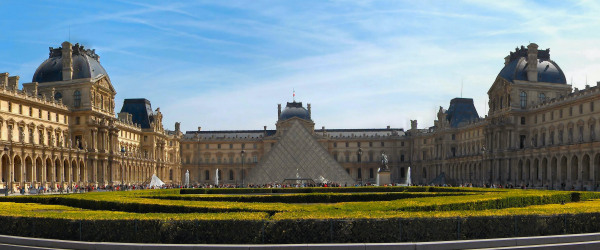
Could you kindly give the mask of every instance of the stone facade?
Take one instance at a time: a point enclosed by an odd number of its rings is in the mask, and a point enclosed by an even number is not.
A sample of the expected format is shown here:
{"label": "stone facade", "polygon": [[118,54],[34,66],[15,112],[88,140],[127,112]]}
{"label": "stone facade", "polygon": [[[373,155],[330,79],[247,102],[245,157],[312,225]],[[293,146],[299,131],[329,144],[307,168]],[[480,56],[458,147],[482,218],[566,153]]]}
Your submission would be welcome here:
{"label": "stone facade", "polygon": [[[287,103],[286,107],[278,106],[275,129],[220,131],[187,131],[184,135],[176,122],[174,132],[163,129],[161,109],[152,109],[147,99],[127,99],[116,118],[114,100],[116,92],[94,51],[65,42],[61,48],[51,49],[50,58],[39,67],[32,83],[23,83],[23,89],[18,89],[19,77],[0,74],[0,141],[4,146],[0,156],[2,186],[29,186],[139,184],[146,182],[153,173],[168,183],[180,184],[185,172],[190,170],[190,183],[219,184],[242,185],[254,169],[267,159],[272,151],[292,126],[302,126],[311,137],[309,145],[315,153],[305,158],[330,165],[339,178],[340,168],[346,172],[351,184],[375,183],[383,152],[387,155],[393,183],[405,183],[409,174],[414,184],[524,185],[557,189],[594,189],[600,176],[600,125],[596,125],[596,117],[600,112],[600,86],[572,89],[558,65],[550,59],[550,50],[539,50],[536,44],[518,48],[505,57],[505,64],[488,91],[489,107],[486,117],[480,117],[474,107],[472,98],[454,98],[447,110],[440,107],[433,127],[419,129],[416,120],[411,122],[411,128],[407,130],[392,127],[368,129],[315,129],[311,114],[311,106],[296,102]],[[273,162],[301,163],[301,154],[288,152],[286,157]],[[299,150],[288,137],[287,145],[274,151]],[[315,150],[315,145],[320,145],[329,155],[315,157],[321,150]],[[278,178],[290,179],[289,174],[277,172]],[[266,161],[264,169],[273,169]]]}
{"label": "stone facade", "polygon": [[[538,46],[532,43],[526,47],[521,46],[505,58],[505,65],[488,91],[489,99],[489,109],[486,117],[479,117],[470,98],[453,98],[448,111],[441,107],[433,127],[419,130],[417,121],[412,121],[410,130],[389,128],[373,129],[315,129],[310,114],[310,103],[306,113],[298,112],[287,113],[278,106],[278,119],[276,130],[262,130],[240,131],[200,131],[188,131],[182,139],[182,149],[183,171],[190,169],[192,183],[214,183],[214,178],[221,176],[221,183],[240,184],[243,176],[242,172],[254,168],[279,140],[286,127],[283,122],[292,115],[298,117],[321,144],[357,183],[374,183],[380,163],[380,152],[388,154],[392,182],[405,184],[410,166],[412,184],[442,184],[505,185],[537,187],[556,189],[592,189],[598,186],[597,182],[600,178],[600,148],[598,140],[599,126],[594,123],[599,112],[600,87],[587,87],[583,90],[573,89],[567,83],[563,72],[554,61],[550,60],[550,50],[538,50]],[[304,109],[300,103],[291,105]]]}
{"label": "stone facade", "polygon": [[18,76],[9,77],[8,73],[0,74],[0,140],[3,146],[0,158],[2,183],[3,187],[58,187],[95,185],[138,184],[146,182],[155,173],[167,183],[180,183],[181,179],[180,173],[179,142],[181,135],[180,131],[165,131],[162,126],[162,115],[158,109],[155,116],[160,118],[149,128],[142,128],[131,121],[125,112],[116,119],[114,98],[116,93],[108,76],[99,64],[99,57],[91,50],[86,50],[81,46],[64,42],[61,48],[50,48],[50,57],[37,69],[34,79],[42,82],[23,83],[23,89],[18,89]]}

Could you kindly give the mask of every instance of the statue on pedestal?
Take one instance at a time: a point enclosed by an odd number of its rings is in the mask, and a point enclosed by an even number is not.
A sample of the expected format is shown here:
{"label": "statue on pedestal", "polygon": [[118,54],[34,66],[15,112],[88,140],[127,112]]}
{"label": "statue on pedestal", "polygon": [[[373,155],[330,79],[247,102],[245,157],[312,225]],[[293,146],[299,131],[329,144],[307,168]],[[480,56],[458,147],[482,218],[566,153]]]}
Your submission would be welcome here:
{"label": "statue on pedestal", "polygon": [[382,151],[381,154],[381,166],[379,171],[389,171],[388,160],[388,158],[386,154]]}

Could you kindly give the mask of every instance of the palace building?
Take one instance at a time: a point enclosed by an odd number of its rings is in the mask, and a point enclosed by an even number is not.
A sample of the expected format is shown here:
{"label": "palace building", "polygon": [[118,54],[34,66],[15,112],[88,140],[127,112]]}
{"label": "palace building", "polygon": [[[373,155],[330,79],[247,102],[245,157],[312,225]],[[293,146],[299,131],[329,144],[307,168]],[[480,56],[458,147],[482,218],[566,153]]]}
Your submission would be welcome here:
{"label": "palace building", "polygon": [[[3,148],[0,159],[2,186],[11,188],[36,186],[57,187],[93,185],[97,186],[121,184],[137,184],[146,182],[154,174],[170,183],[180,183],[181,166],[179,156],[179,142],[182,135],[177,131],[166,131],[162,125],[162,115],[159,109],[152,111],[148,100],[127,99],[117,119],[114,114],[115,104],[114,99],[116,92],[107,73],[100,64],[99,57],[94,50],[86,49],[78,44],[64,42],[60,48],[50,48],[49,58],[41,64],[35,72],[31,83],[22,84],[23,88],[19,89],[19,76],[11,76],[7,73],[0,74],[0,138]],[[140,105],[144,108],[144,112],[137,112]]]}
{"label": "palace building", "polygon": [[189,171],[190,184],[218,184],[244,186],[252,184],[283,183],[336,183],[341,185],[372,184],[376,182],[383,155],[387,156],[392,183],[406,183],[409,175],[413,184],[523,185],[556,189],[595,189],[600,178],[600,142],[595,117],[600,114],[600,87],[571,88],[558,64],[550,58],[550,49],[540,50],[534,43],[518,48],[505,57],[504,65],[488,91],[489,109],[484,117],[480,116],[470,98],[454,98],[447,109],[440,107],[433,127],[419,129],[416,119],[408,130],[387,126],[383,128],[353,129],[314,127],[310,104],[293,101],[277,108],[275,129],[206,131],[200,127],[195,131],[181,132],[177,122],[173,131],[163,129],[161,109],[153,109],[147,99],[126,99],[120,112],[115,115],[114,99],[116,92],[95,51],[65,41],[60,48],[50,48],[49,58],[38,67],[31,82],[18,89],[19,77],[0,73],[0,143],[5,146],[0,154],[2,186],[28,186],[143,184],[154,174],[169,184],[182,184],[183,176]]}

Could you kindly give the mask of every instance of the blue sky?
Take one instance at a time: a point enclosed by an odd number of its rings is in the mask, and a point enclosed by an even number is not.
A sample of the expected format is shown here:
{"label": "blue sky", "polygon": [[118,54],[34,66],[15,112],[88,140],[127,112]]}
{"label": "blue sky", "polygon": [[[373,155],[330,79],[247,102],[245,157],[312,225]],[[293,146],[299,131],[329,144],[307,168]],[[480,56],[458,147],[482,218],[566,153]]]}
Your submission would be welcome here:
{"label": "blue sky", "polygon": [[320,0],[284,1],[33,1],[2,0],[0,22],[0,71],[21,76],[21,82],[30,82],[36,67],[48,57],[48,47],[58,47],[65,39],[96,50],[118,93],[116,100],[118,111],[124,98],[147,98],[163,112],[165,126],[172,129],[175,121],[181,121],[183,130],[194,130],[200,125],[205,130],[274,128],[277,117],[277,104],[292,101],[292,89],[296,90],[296,100],[312,104],[313,119],[317,128],[381,128],[387,126],[409,128],[409,119],[419,119],[419,127],[431,126],[440,106],[447,108],[452,98],[462,95],[474,99],[479,114],[484,116],[488,90],[503,65],[503,58],[517,47],[535,41],[542,49],[551,48],[551,58],[558,63],[574,87],[583,88],[587,81],[592,85],[600,79],[600,4],[594,1],[327,1]]}

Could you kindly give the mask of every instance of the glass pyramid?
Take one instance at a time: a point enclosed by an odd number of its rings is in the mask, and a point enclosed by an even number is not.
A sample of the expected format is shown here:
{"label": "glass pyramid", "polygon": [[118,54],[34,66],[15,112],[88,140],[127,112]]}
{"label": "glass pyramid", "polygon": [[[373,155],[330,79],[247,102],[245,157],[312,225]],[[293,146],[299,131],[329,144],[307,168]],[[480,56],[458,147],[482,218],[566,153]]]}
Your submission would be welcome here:
{"label": "glass pyramid", "polygon": [[249,172],[247,179],[247,183],[256,185],[276,183],[302,182],[329,183],[336,183],[342,185],[353,185],[355,182],[352,178],[345,170],[313,136],[298,120],[292,120],[290,128],[283,134],[281,138],[265,156],[258,165]]}

